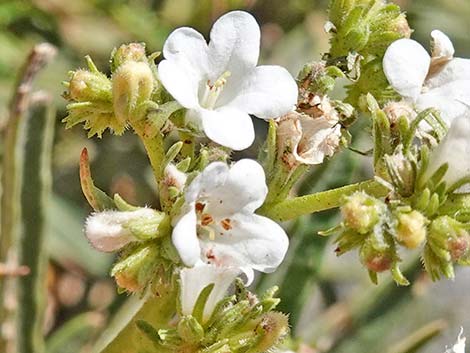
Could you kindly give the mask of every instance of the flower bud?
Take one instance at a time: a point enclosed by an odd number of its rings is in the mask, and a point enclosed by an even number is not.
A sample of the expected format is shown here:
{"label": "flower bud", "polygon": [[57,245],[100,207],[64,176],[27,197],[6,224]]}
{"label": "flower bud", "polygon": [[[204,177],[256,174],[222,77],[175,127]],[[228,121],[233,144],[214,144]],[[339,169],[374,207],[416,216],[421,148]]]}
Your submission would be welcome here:
{"label": "flower bud", "polygon": [[138,292],[145,288],[154,275],[159,261],[159,251],[156,244],[149,244],[137,248],[124,258],[119,260],[114,266],[111,271],[111,274],[115,279],[119,287],[131,292]]}
{"label": "flower bud", "polygon": [[269,312],[262,316],[257,326],[256,332],[262,337],[257,344],[250,349],[250,352],[255,352],[259,353],[264,352],[269,350],[280,342],[286,337],[289,332],[289,327],[288,318],[285,314],[278,312]]}
{"label": "flower bud", "polygon": [[125,63],[130,61],[139,62],[145,62],[147,61],[145,45],[142,43],[131,43],[129,44],[125,44],[121,45],[118,49],[115,49],[111,55],[111,67],[112,73],[119,67]]}
{"label": "flower bud", "polygon": [[398,222],[396,230],[396,234],[397,240],[401,243],[406,247],[412,249],[416,248],[423,243],[426,237],[426,227],[427,219],[419,211],[414,210],[409,213],[403,213],[398,215],[397,220]]}
{"label": "flower bud", "polygon": [[371,271],[379,273],[385,271],[390,270],[393,264],[392,257],[388,253],[382,252],[369,252],[362,260],[363,264]]}
{"label": "flower bud", "polygon": [[78,102],[111,102],[112,98],[111,86],[111,82],[105,75],[100,72],[93,72],[86,70],[78,70],[72,73],[69,83],[69,87],[68,98]]}
{"label": "flower bud", "polygon": [[416,117],[416,113],[410,103],[402,100],[403,101],[394,101],[390,102],[385,105],[383,110],[390,122],[390,128],[393,132],[397,132],[398,128],[399,120],[400,118],[405,117],[410,123]]}
{"label": "flower bud", "polygon": [[345,225],[361,234],[365,234],[371,231],[380,220],[383,212],[384,212],[384,206],[382,202],[370,196],[363,192],[357,192],[345,198],[345,202],[341,208],[341,210]]}
{"label": "flower bud", "polygon": [[135,241],[151,239],[159,236],[159,227],[164,218],[164,214],[148,208],[142,208],[135,211],[122,212],[120,211],[106,211],[95,213],[88,217],[85,227],[85,234],[93,247],[100,251],[107,252],[112,252],[118,250],[131,242]]}
{"label": "flower bud", "polygon": [[123,124],[135,117],[136,108],[142,103],[149,100],[154,88],[154,78],[153,73],[147,62],[141,62],[129,61],[118,67],[114,73],[112,79],[113,104],[115,114],[118,120]]}
{"label": "flower bud", "polygon": [[470,236],[467,231],[462,231],[457,237],[453,237],[448,240],[448,247],[451,257],[453,261],[458,261],[468,256],[470,247]]}
{"label": "flower bud", "polygon": [[204,329],[200,324],[193,316],[189,315],[190,316],[184,316],[179,322],[177,328],[179,335],[185,342],[192,343],[196,343],[200,341],[204,336]]}

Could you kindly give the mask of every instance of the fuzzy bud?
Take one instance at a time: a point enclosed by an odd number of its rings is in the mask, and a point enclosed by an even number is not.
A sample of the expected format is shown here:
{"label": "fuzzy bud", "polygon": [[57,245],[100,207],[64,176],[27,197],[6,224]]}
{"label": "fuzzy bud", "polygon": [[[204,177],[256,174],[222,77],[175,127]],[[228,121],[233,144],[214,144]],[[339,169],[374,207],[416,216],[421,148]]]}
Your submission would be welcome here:
{"label": "fuzzy bud", "polygon": [[204,336],[204,329],[200,324],[193,316],[189,315],[190,316],[184,316],[179,322],[177,328],[179,335],[185,342],[192,343],[196,343],[200,341]]}
{"label": "fuzzy bud", "polygon": [[255,346],[251,348],[250,352],[254,352],[259,353],[264,352],[269,350],[273,347],[281,342],[286,337],[289,332],[289,327],[288,318],[285,314],[278,312],[269,312],[261,317],[260,321],[256,329],[258,334],[260,334],[261,338]]}
{"label": "fuzzy bud", "polygon": [[131,43],[129,44],[122,44],[119,48],[115,49],[111,55],[111,68],[113,72],[119,67],[125,63],[130,61],[137,62],[145,62],[147,61],[145,45],[142,43]]}
{"label": "fuzzy bud", "polygon": [[410,249],[416,248],[422,244],[426,237],[426,229],[427,219],[419,211],[414,210],[409,213],[404,213],[400,214],[397,218],[398,222],[396,230],[396,234],[397,240],[401,243],[406,247]]}
{"label": "fuzzy bud", "polygon": [[382,202],[370,196],[363,192],[357,192],[352,195],[345,198],[345,202],[341,208],[341,210],[345,225],[361,234],[365,234],[371,231],[378,222],[380,221],[382,213],[384,210],[384,206]]}
{"label": "fuzzy bud", "polygon": [[458,237],[448,239],[448,247],[451,257],[453,261],[458,261],[468,256],[470,247],[470,236],[467,231],[462,231]]}
{"label": "fuzzy bud", "polygon": [[367,251],[361,251],[361,259],[364,265],[371,271],[378,273],[386,271],[391,269],[393,262],[392,258],[389,254],[385,252]]}
{"label": "fuzzy bud", "polygon": [[154,88],[154,78],[153,73],[147,62],[141,62],[129,61],[118,67],[114,73],[112,79],[113,104],[116,117],[123,125],[129,120],[135,118],[135,112],[139,105],[144,102],[149,100]]}
{"label": "fuzzy bud", "polygon": [[77,70],[71,74],[71,78],[69,82],[69,87],[68,98],[78,102],[111,102],[112,97],[111,88],[111,81],[103,74],[99,72],[93,72],[86,70]]}
{"label": "fuzzy bud", "polygon": [[159,259],[159,252],[156,244],[151,244],[139,247],[124,258],[119,260],[114,266],[111,271],[111,274],[115,279],[119,287],[131,292],[138,292],[145,288],[152,278],[154,276]]}
{"label": "fuzzy bud", "polygon": [[163,214],[149,208],[142,208],[135,211],[128,211],[124,212],[118,211],[105,211],[93,214],[87,219],[85,227],[85,234],[93,247],[100,251],[107,252],[111,252],[116,251],[128,244],[135,241],[151,239],[159,236],[159,227],[164,218]]}

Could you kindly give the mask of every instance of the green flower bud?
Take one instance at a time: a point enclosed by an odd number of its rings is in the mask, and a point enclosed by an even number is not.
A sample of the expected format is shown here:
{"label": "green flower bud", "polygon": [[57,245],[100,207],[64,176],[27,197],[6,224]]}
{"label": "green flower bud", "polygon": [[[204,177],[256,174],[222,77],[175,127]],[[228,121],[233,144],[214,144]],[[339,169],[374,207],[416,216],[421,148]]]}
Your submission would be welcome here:
{"label": "green flower bud", "polygon": [[369,233],[380,220],[385,210],[385,205],[379,200],[370,196],[363,192],[357,192],[345,198],[345,202],[341,208],[341,210],[345,226],[354,230],[361,234]]}
{"label": "green flower bud", "polygon": [[85,129],[89,130],[89,137],[97,134],[100,138],[104,131],[108,128],[118,135],[122,134],[125,130],[125,125],[120,123],[115,117],[113,109],[112,88],[112,84],[105,74],[101,73],[96,67],[90,57],[86,57],[89,70],[78,70],[71,73],[70,80],[63,84],[69,89],[63,96],[73,103],[67,104],[68,116],[62,120],[66,123],[66,128],[70,128],[80,123],[84,123]]}
{"label": "green flower bud", "polygon": [[192,343],[197,343],[203,339],[204,335],[204,329],[200,324],[193,316],[189,315],[190,316],[185,316],[180,320],[178,324],[177,329],[179,335],[185,342]]}
{"label": "green flower bud", "polygon": [[397,218],[396,237],[398,241],[406,247],[412,249],[416,248],[422,244],[426,237],[426,230],[427,218],[423,216],[420,212],[414,210],[409,213],[403,213],[398,215]]}
{"label": "green flower bud", "polygon": [[119,47],[112,52],[111,57],[111,71],[113,72],[119,67],[125,63],[130,61],[137,62],[147,62],[145,43],[131,43],[129,44],[124,44]]}
{"label": "green flower bud", "polygon": [[112,79],[113,105],[115,114],[118,120],[122,124],[126,124],[129,120],[139,118],[135,112],[139,105],[149,100],[154,88],[154,78],[153,73],[147,62],[141,62],[129,61],[118,67],[114,73]]}
{"label": "green flower bud", "polygon": [[89,101],[92,102],[105,102],[110,103],[112,99],[111,82],[102,72],[93,72],[81,69],[71,73],[71,78],[69,82],[69,90],[67,97],[72,100],[79,102]]}
{"label": "green flower bud", "polygon": [[287,315],[279,312],[269,312],[261,317],[259,321],[256,326],[255,331],[260,337],[260,338],[256,345],[252,346],[253,347],[247,351],[250,353],[261,353],[267,351],[273,347],[281,342],[286,337],[289,332],[289,328],[288,319]]}
{"label": "green flower bud", "polygon": [[149,283],[154,276],[160,261],[159,254],[159,250],[156,244],[143,245],[138,247],[128,255],[118,261],[111,270],[111,274],[115,279],[119,287],[130,292],[138,292],[143,290]]}
{"label": "green flower bud", "polygon": [[386,271],[391,269],[393,264],[393,259],[391,255],[387,252],[379,252],[369,247],[363,247],[361,250],[361,259],[363,264],[371,271],[379,273]]}
{"label": "green flower bud", "polygon": [[468,257],[469,253],[470,245],[470,235],[466,232],[462,232],[457,238],[453,238],[449,239],[448,244],[449,251],[453,261],[459,261]]}

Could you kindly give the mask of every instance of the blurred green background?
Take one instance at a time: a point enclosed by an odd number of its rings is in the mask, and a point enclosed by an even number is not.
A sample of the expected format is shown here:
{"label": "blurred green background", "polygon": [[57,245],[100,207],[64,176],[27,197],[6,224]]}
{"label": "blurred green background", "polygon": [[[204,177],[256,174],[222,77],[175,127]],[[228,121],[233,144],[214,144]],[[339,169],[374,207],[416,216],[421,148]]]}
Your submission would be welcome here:
{"label": "blurred green background", "polygon": [[[102,139],[87,139],[85,131],[78,127],[66,131],[60,121],[66,115],[61,82],[67,79],[67,71],[85,65],[83,57],[89,53],[100,69],[106,70],[110,52],[116,46],[130,41],[146,42],[149,52],[161,50],[166,37],[175,27],[190,25],[206,35],[216,17],[232,9],[247,9],[259,20],[262,32],[262,62],[284,65],[294,76],[305,62],[319,59],[328,49],[328,37],[322,30],[327,17],[327,0],[34,0],[30,1],[0,0],[0,127],[5,120],[17,72],[34,43],[47,41],[59,48],[57,59],[41,73],[36,86],[53,94],[57,111],[56,130],[53,160],[54,171],[53,200],[48,207],[51,221],[47,247],[50,258],[48,273],[48,302],[46,336],[54,338],[47,351],[55,352],[54,347],[60,347],[61,328],[75,318],[77,334],[68,339],[68,352],[88,352],[92,342],[107,319],[127,297],[117,294],[107,274],[113,259],[91,249],[82,233],[83,222],[90,209],[81,193],[78,176],[78,160],[81,149],[86,145],[93,159],[92,168],[96,184],[111,194],[117,192],[131,203],[152,205],[156,202],[151,175],[145,155],[136,137],[129,133],[119,138],[105,134]],[[386,351],[409,334],[431,321],[442,319],[449,325],[442,336],[433,340],[422,352],[442,352],[445,344],[453,342],[461,324],[470,331],[470,318],[466,309],[470,304],[470,271],[459,269],[456,282],[443,281],[434,285],[418,272],[413,287],[397,289],[393,284],[383,291],[371,284],[353,256],[336,259],[333,245],[315,236],[316,231],[325,228],[335,217],[334,212],[302,220],[290,226],[294,236],[288,260],[274,276],[261,279],[260,287],[276,282],[281,285],[282,309],[292,313],[294,333],[309,343],[314,342],[325,351],[352,353]],[[402,0],[397,2],[406,10],[416,39],[428,47],[428,33],[437,27],[453,38],[458,56],[470,56],[470,0]],[[318,168],[303,185],[303,193],[338,186],[364,177],[368,173],[366,159],[346,150],[326,166]],[[256,146],[246,154],[256,152]]]}

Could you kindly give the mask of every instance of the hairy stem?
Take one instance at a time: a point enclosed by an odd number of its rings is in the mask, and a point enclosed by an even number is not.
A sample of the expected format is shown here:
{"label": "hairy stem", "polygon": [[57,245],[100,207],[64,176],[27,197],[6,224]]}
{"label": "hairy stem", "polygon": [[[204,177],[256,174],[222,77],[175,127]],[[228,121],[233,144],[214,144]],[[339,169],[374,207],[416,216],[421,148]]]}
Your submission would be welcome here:
{"label": "hairy stem", "polygon": [[383,186],[374,180],[370,180],[338,188],[309,195],[302,196],[286,200],[273,205],[264,205],[259,211],[259,213],[277,221],[285,221],[297,218],[301,216],[318,212],[338,207],[341,205],[341,201],[343,197],[351,194],[357,191],[364,191],[373,196],[380,197],[387,195],[387,189]]}

